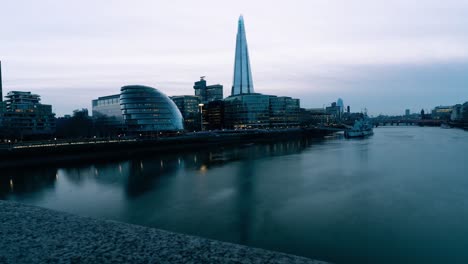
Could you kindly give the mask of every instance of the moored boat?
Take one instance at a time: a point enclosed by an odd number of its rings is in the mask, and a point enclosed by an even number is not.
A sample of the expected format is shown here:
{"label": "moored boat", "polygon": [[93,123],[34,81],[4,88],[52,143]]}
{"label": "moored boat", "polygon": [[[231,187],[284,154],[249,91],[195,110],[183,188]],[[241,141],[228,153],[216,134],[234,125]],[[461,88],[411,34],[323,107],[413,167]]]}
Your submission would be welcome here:
{"label": "moored boat", "polygon": [[355,122],[353,126],[348,126],[344,133],[345,137],[348,138],[364,137],[368,136],[373,135],[373,126],[369,119],[365,117],[355,120]]}

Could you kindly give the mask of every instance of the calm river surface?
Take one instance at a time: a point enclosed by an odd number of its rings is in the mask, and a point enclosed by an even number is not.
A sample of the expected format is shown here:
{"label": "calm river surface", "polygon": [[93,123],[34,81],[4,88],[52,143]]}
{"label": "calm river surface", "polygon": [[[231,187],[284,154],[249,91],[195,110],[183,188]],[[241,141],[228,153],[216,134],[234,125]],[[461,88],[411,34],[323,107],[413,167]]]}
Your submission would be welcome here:
{"label": "calm river surface", "polygon": [[13,171],[2,171],[0,177],[0,199],[11,200],[86,216],[115,220],[285,252],[337,263],[468,263],[468,131],[453,129],[408,127],[386,127],[374,129],[375,135],[367,139],[348,140],[339,135],[325,140],[293,139],[289,141],[267,144],[244,145],[236,148],[224,148],[125,160],[29,169],[19,168]]}

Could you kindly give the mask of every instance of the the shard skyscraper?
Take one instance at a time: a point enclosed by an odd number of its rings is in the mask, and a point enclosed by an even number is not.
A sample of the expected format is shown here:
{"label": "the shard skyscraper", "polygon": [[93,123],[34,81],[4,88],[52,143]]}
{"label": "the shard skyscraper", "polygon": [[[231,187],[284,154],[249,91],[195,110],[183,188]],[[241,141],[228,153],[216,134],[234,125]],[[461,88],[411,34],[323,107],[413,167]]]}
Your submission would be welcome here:
{"label": "the shard skyscraper", "polygon": [[254,90],[252,78],[250,63],[248,50],[246,36],[244,23],[243,16],[241,15],[238,22],[238,29],[236,41],[236,47],[235,58],[234,73],[233,84],[232,88],[231,95],[235,95],[244,94],[254,93]]}

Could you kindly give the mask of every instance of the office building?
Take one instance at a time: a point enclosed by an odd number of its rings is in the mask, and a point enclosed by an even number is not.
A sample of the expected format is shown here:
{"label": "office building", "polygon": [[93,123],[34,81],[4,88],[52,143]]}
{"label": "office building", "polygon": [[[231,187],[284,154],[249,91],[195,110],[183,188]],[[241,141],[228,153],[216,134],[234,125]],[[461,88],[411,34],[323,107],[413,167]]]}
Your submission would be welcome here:
{"label": "office building", "polygon": [[468,122],[468,102],[463,103],[465,104],[458,104],[453,106],[450,118],[451,121],[458,122]]}
{"label": "office building", "polygon": [[52,111],[52,105],[40,104],[40,95],[30,93],[32,92],[12,91],[5,96],[6,100],[0,103],[0,120],[1,132],[4,136],[8,136],[17,138],[45,136],[51,135],[55,132],[56,126],[56,122],[55,115]]}
{"label": "office building", "polygon": [[188,95],[183,95],[181,96],[174,96],[170,97],[177,107],[181,113],[183,117],[184,121],[184,126],[185,130],[190,131],[201,130],[201,120],[200,105],[201,101],[200,97],[196,96]]}
{"label": "office building", "polygon": [[270,114],[269,105],[270,97],[269,95],[255,94],[242,94],[244,95],[231,96],[224,99],[224,108],[225,124],[226,128],[242,129],[249,128],[265,128],[269,127],[270,119],[269,120]]}
{"label": "office building", "polygon": [[270,114],[269,112],[270,123],[270,127],[274,128],[278,128],[291,127],[299,126],[300,120],[300,103],[299,99],[294,99],[290,97],[282,96],[270,96],[269,101],[269,106]]}
{"label": "office building", "polygon": [[451,116],[452,112],[452,106],[436,106],[432,111],[432,119],[441,120],[449,120]]}
{"label": "office building", "polygon": [[106,125],[112,125],[119,126],[123,124],[123,118],[121,109],[120,104],[120,94],[116,94],[114,95],[104,96],[97,99],[92,100],[92,113],[93,119],[101,121]]}
{"label": "office building", "polygon": [[408,117],[410,116],[410,109],[406,109],[405,112],[405,116]]}
{"label": "office building", "polygon": [[331,115],[333,119],[341,119],[342,114],[341,107],[336,104],[338,103],[334,102],[330,105],[332,106],[325,107],[327,108],[325,110],[327,114]]}
{"label": "office building", "polygon": [[239,16],[238,28],[236,40],[235,63],[234,68],[234,73],[233,84],[231,92],[231,96],[237,95],[254,93],[253,81],[252,78],[250,62],[247,43],[244,23],[243,16]]}
{"label": "office building", "polygon": [[183,130],[183,118],[181,113],[173,101],[163,93],[156,89],[151,87],[139,85],[129,85],[121,88],[120,101],[121,108],[124,122],[129,132],[145,133],[162,132],[171,132]]}
{"label": "office building", "polygon": [[221,100],[223,99],[223,86],[219,84],[211,85],[207,86],[207,84],[204,76],[202,76],[199,81],[195,82],[193,87],[195,91],[195,96],[196,96],[200,97],[201,101],[201,103],[205,104],[212,101]]}
{"label": "office building", "polygon": [[306,126],[322,124],[329,123],[329,122],[333,117],[329,114],[327,114],[324,108],[314,108],[306,109],[300,108],[300,123],[302,126]]}
{"label": "office building", "polygon": [[224,122],[224,101],[222,100],[215,100],[217,101],[212,101],[207,104],[203,105],[204,112],[203,121],[207,120],[204,123],[205,129],[210,130],[219,130],[224,128],[225,127]]}
{"label": "office building", "polygon": [[253,83],[247,44],[244,21],[241,15],[238,21],[238,29],[236,39],[236,44],[234,70],[233,83],[230,96],[224,99],[224,125],[228,128],[232,129],[259,128],[264,128],[269,127],[269,97],[271,96],[254,93]]}
{"label": "office building", "polygon": [[340,98],[339,97],[336,103],[339,108],[340,106],[340,112],[343,113],[344,111],[344,103],[342,99]]}
{"label": "office building", "polygon": [[235,57],[233,83],[231,94],[232,95],[224,99],[224,127],[233,129],[265,128],[274,127],[278,128],[300,126],[300,104],[298,99],[294,99],[290,97],[267,95],[256,93],[254,91],[246,37],[243,17],[241,15],[238,22],[238,27]]}

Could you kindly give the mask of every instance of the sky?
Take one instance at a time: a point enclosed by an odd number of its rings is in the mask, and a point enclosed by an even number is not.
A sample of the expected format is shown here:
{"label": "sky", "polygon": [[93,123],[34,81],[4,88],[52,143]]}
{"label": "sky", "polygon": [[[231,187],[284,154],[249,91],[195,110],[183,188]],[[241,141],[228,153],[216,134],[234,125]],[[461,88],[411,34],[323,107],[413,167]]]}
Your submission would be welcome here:
{"label": "sky", "polygon": [[79,0],[17,0],[2,1],[0,11],[0,58],[2,65],[4,94],[11,90],[30,91],[42,95],[42,103],[51,104],[58,116],[71,113],[74,109],[91,108],[91,100],[101,96],[119,93],[121,85],[142,84],[154,87],[169,95],[193,94],[193,82],[205,75],[208,84],[224,84],[224,95],[229,96],[232,85],[237,21],[240,14],[244,17],[255,92],[301,98],[301,108],[320,108],[340,98],[355,111],[366,109],[371,115],[386,114],[403,114],[406,108],[414,112],[440,105],[451,105],[468,101],[468,0],[431,0],[419,1],[397,0],[294,0],[284,1],[244,0],[230,1],[208,0],[189,1],[135,0]]}

